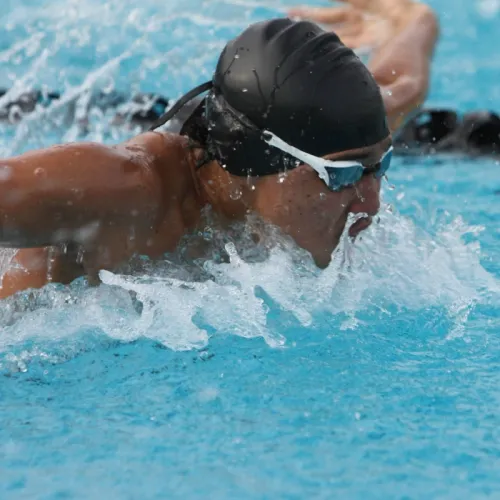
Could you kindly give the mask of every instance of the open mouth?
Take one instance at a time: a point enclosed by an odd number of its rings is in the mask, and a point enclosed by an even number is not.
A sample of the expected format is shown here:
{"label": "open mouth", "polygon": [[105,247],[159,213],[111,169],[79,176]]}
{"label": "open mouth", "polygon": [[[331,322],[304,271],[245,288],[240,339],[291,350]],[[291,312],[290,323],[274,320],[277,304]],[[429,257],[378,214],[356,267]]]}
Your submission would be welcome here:
{"label": "open mouth", "polygon": [[363,215],[357,219],[349,228],[348,233],[351,238],[355,239],[361,232],[365,230],[371,225],[372,221],[372,217],[367,215]]}

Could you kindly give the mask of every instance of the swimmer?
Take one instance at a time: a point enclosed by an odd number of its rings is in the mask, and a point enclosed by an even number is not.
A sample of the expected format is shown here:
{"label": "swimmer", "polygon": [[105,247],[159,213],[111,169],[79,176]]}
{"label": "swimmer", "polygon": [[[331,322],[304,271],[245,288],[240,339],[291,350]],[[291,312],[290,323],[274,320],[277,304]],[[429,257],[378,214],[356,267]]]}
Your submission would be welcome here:
{"label": "swimmer", "polygon": [[455,111],[448,109],[422,109],[415,116],[411,117],[397,133],[394,142],[395,151],[403,155],[425,155],[441,153],[457,154],[475,157],[480,156],[488,156],[496,158],[500,155],[500,116],[494,112],[486,111],[473,111],[461,115]]}
{"label": "swimmer", "polygon": [[[43,286],[48,282],[68,283],[82,275],[97,283],[100,269],[114,270],[137,254],[159,259],[176,249],[182,237],[204,227],[203,215],[209,205],[217,231],[252,214],[281,229],[310,254],[319,268],[327,267],[346,225],[349,214],[364,214],[347,230],[352,238],[368,227],[379,208],[380,183],[391,162],[392,142],[389,124],[395,124],[419,104],[422,93],[413,91],[420,84],[405,61],[411,49],[412,59],[430,60],[436,25],[429,22],[427,29],[410,24],[376,58],[382,92],[367,67],[334,33],[326,32],[312,22],[275,19],[254,24],[225,46],[211,80],[184,95],[149,131],[115,147],[89,143],[65,144],[0,161],[0,245],[19,249],[3,279],[1,293],[4,297],[21,290]],[[178,134],[155,130],[170,120],[183,105],[202,93],[204,98]],[[403,90],[411,91],[413,101],[403,95]],[[396,67],[396,79],[389,70]]]}

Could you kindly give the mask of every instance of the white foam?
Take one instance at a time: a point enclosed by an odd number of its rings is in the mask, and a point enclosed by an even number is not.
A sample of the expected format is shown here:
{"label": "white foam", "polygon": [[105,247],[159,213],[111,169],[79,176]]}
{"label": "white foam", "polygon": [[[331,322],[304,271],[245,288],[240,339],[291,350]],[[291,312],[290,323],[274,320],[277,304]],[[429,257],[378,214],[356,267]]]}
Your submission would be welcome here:
{"label": "white foam", "polygon": [[[328,270],[318,271],[307,255],[284,238],[276,237],[277,244],[263,262],[246,262],[240,257],[248,248],[237,248],[233,240],[225,243],[229,262],[206,261],[203,270],[213,278],[203,280],[187,273],[180,280],[179,267],[167,262],[138,274],[121,274],[102,271],[101,278],[104,284],[98,288],[50,286],[41,291],[28,293],[4,301],[1,313],[0,349],[33,338],[52,340],[70,337],[83,329],[100,330],[111,338],[128,341],[143,337],[153,339],[174,350],[198,348],[207,344],[212,333],[264,339],[271,347],[285,346],[287,338],[269,322],[269,313],[284,312],[291,315],[305,328],[321,328],[326,316],[345,317],[342,328],[356,328],[360,316],[368,311],[383,320],[392,314],[438,308],[454,322],[449,338],[462,335],[469,313],[476,304],[497,301],[500,295],[499,281],[482,267],[478,242],[465,244],[462,238],[467,233],[476,233],[478,228],[468,226],[459,218],[442,225],[432,237],[409,219],[385,210],[379,222],[366,231],[360,241],[354,244],[344,235]],[[142,312],[138,312],[137,303],[142,303]]]}
{"label": "white foam", "polygon": [[[411,220],[386,212],[381,217],[380,223],[369,229],[361,240],[354,245],[344,236],[329,268],[321,273],[297,250],[275,248],[265,262],[249,263],[242,261],[231,242],[227,247],[230,263],[208,262],[204,268],[214,276],[213,280],[201,283],[189,283],[158,276],[137,278],[105,272],[101,275],[103,282],[137,292],[139,298],[147,304],[146,313],[150,326],[143,325],[144,329],[171,347],[186,348],[208,340],[193,320],[198,314],[206,328],[247,337],[263,337],[270,346],[281,346],[285,339],[278,333],[269,328],[267,320],[268,306],[262,298],[261,290],[281,309],[291,314],[305,327],[320,326],[325,314],[350,316],[344,327],[356,326],[356,315],[370,309],[378,310],[383,315],[389,311],[418,310],[437,307],[443,308],[456,325],[450,336],[458,335],[471,309],[476,303],[489,300],[493,296],[498,299],[500,290],[498,280],[489,274],[480,264],[480,250],[477,243],[464,244],[462,236],[476,229],[467,227],[459,217],[442,227],[434,238],[417,228]],[[151,317],[158,320],[154,329]],[[299,254],[301,266],[296,265]]]}

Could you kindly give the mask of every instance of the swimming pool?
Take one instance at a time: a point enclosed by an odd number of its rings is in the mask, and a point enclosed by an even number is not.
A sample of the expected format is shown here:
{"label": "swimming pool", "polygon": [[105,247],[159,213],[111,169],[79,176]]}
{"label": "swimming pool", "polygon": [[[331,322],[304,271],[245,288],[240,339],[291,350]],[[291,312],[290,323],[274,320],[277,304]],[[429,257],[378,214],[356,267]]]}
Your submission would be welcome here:
{"label": "swimming pool", "polygon": [[[499,488],[500,314],[499,216],[500,168],[494,161],[447,159],[398,160],[384,191],[385,206],[379,220],[354,246],[344,240],[332,267],[320,274],[307,265],[295,266],[297,250],[275,251],[266,262],[246,264],[233,252],[230,264],[211,264],[215,282],[193,284],[178,277],[167,279],[161,266],[145,277],[105,273],[105,286],[90,290],[76,282],[71,288],[52,287],[4,301],[0,309],[0,499],[120,498],[481,498],[495,495]],[[174,97],[208,77],[218,49],[250,21],[274,15],[294,1],[194,1],[175,2],[108,0],[104,6],[97,0],[5,0],[0,19],[5,28],[0,41],[0,85],[63,87],[69,99],[91,84],[106,88],[163,92]],[[500,8],[497,1],[435,0],[444,31],[436,57],[430,103],[455,107],[500,109],[499,59],[496,46]],[[56,112],[36,116],[15,130],[1,129],[0,155],[77,138],[77,130],[64,125]],[[106,116],[94,115],[85,138],[113,142],[127,135],[122,131],[107,132]],[[129,291],[133,289],[144,306],[140,307]]]}

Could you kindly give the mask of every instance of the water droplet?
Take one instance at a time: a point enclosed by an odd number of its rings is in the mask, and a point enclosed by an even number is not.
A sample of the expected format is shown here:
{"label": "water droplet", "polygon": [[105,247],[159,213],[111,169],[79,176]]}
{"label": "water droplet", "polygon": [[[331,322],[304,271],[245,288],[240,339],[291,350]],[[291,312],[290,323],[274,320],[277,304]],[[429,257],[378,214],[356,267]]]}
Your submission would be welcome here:
{"label": "water droplet", "polygon": [[387,96],[392,96],[392,91],[390,90],[386,90],[385,92]]}
{"label": "water droplet", "polygon": [[10,166],[6,165],[0,165],[0,182],[8,180],[11,176],[12,174],[12,170]]}
{"label": "water droplet", "polygon": [[136,233],[135,228],[134,226],[130,226],[129,230],[129,234],[128,239],[130,243],[131,243],[135,242],[136,238]]}
{"label": "water droplet", "polygon": [[234,57],[234,59],[239,59],[240,57],[237,53]]}
{"label": "water droplet", "polygon": [[20,121],[23,117],[23,113],[19,105],[13,105],[10,109],[8,119],[10,123],[16,123]]}
{"label": "water droplet", "polygon": [[43,168],[39,167],[34,170],[34,174],[39,177],[44,176],[45,174],[45,170]]}
{"label": "water droplet", "polygon": [[78,188],[74,188],[70,191],[74,194],[76,200],[82,200],[84,196],[84,192],[83,189]]}
{"label": "water droplet", "polygon": [[230,198],[233,200],[237,200],[241,198],[242,194],[242,192],[240,188],[234,188],[230,193]]}
{"label": "water droplet", "polygon": [[279,183],[283,183],[284,182],[286,177],[286,173],[282,172],[278,175],[278,181]]}
{"label": "water droplet", "polygon": [[365,202],[365,199],[359,191],[357,187],[358,186],[354,186],[355,191],[356,195],[362,204],[363,203]]}
{"label": "water droplet", "polygon": [[321,200],[325,200],[327,196],[326,197],[326,193],[322,192],[319,196]]}
{"label": "water droplet", "polygon": [[210,226],[206,226],[203,230],[202,236],[205,241],[209,241],[213,239],[213,230]]}
{"label": "water droplet", "polygon": [[78,250],[77,256],[76,260],[77,264],[81,264],[83,263],[84,255],[84,251],[82,247],[81,246]]}
{"label": "water droplet", "polygon": [[248,92],[248,89],[247,88],[243,88],[242,91],[244,93]]}
{"label": "water droplet", "polygon": [[400,201],[405,197],[405,193],[398,193],[398,195],[396,197],[397,200]]}

